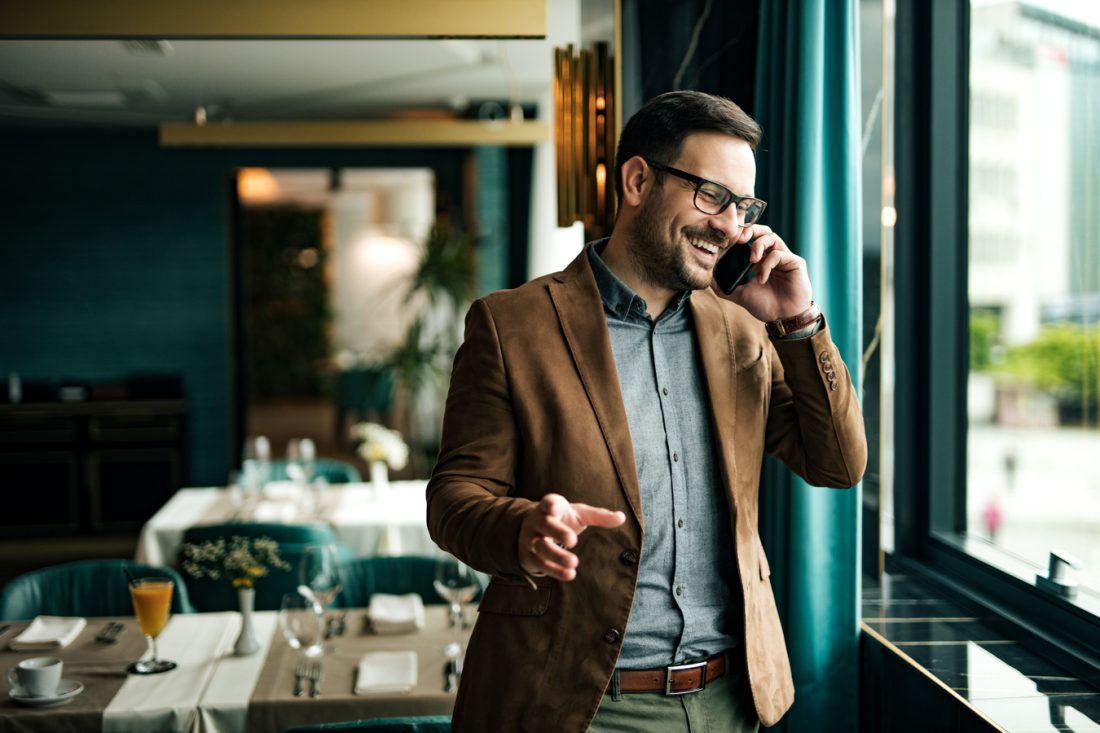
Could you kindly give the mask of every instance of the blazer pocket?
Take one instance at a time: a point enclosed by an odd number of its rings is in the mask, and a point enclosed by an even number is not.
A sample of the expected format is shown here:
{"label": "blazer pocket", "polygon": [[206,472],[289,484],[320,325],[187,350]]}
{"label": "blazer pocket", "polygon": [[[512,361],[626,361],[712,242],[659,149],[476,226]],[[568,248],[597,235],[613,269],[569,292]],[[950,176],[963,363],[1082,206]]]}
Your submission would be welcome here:
{"label": "blazer pocket", "polygon": [[478,607],[478,612],[525,616],[536,616],[544,614],[548,608],[553,590],[553,585],[548,581],[537,581],[537,588],[533,589],[524,581],[505,580],[494,577],[486,589]]}

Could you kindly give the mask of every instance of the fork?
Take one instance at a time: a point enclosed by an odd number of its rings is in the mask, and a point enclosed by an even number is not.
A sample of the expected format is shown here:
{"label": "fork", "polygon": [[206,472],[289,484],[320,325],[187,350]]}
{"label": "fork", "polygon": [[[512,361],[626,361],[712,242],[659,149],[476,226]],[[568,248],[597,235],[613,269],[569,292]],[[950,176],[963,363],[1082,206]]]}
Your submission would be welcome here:
{"label": "fork", "polygon": [[322,671],[320,662],[309,665],[308,677],[311,683],[309,697],[314,698],[319,697],[321,693],[320,692],[319,685],[322,678]]}
{"label": "fork", "polygon": [[298,662],[296,665],[294,670],[295,680],[293,693],[295,697],[300,697],[304,695],[304,680],[307,676],[307,668],[305,662]]}
{"label": "fork", "polygon": [[114,622],[110,622],[96,635],[94,639],[97,643],[104,644],[112,644],[116,642],[119,634],[123,631],[124,627],[121,623]]}

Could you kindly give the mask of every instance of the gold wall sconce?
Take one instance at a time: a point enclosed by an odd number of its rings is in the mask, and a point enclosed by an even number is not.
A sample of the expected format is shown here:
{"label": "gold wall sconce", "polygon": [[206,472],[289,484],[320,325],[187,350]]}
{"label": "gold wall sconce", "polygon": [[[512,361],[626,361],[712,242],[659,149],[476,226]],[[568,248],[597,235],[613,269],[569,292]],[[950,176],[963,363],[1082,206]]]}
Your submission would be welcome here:
{"label": "gold wall sconce", "polygon": [[555,51],[554,100],[554,127],[557,171],[558,213],[558,226],[567,227],[578,221],[583,222],[587,239],[608,236],[615,218],[614,167],[616,136],[614,121],[614,73],[613,62],[607,42],[596,42],[591,50],[574,50],[572,44]]}

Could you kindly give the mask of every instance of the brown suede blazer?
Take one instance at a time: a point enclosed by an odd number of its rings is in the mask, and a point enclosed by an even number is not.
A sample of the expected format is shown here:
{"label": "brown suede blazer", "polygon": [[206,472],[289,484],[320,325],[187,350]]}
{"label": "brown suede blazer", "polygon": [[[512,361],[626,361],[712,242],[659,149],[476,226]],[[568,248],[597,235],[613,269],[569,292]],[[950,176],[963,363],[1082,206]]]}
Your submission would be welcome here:
{"label": "brown suede blazer", "polygon": [[[585,252],[564,271],[537,279],[515,290],[495,293],[474,303],[467,316],[465,341],[456,356],[446,408],[440,457],[427,490],[429,531],[441,547],[491,576],[470,641],[452,723],[456,732],[584,731],[593,719],[616,664],[633,599],[644,527],[632,445],[601,301]],[[743,591],[745,646],[752,696],[761,722],[773,725],[792,704],[794,692],[785,643],[769,579],[770,571],[758,534],[758,488],[764,452],[777,456],[811,484],[849,488],[860,480],[866,461],[866,441],[857,396],[827,327],[808,339],[771,342],[760,322],[738,306],[704,290],[693,293],[690,300],[711,406],[722,486],[728,499],[735,547],[716,547],[714,552],[735,552]],[[574,501],[626,512],[627,523],[615,529],[591,529],[580,536],[578,577],[569,584],[542,577],[533,588],[519,566],[517,540],[524,513],[549,491]]]}

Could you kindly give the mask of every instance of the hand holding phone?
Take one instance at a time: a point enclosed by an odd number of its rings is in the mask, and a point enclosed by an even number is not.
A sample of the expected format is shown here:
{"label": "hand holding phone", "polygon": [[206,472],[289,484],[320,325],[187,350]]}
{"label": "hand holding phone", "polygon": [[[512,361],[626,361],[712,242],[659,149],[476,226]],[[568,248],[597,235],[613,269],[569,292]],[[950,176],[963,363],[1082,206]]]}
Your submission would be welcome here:
{"label": "hand holding phone", "polygon": [[718,261],[714,269],[714,279],[723,294],[729,295],[738,287],[745,284],[753,279],[754,275],[752,264],[749,260],[752,251],[751,240],[747,243],[731,245]]}

